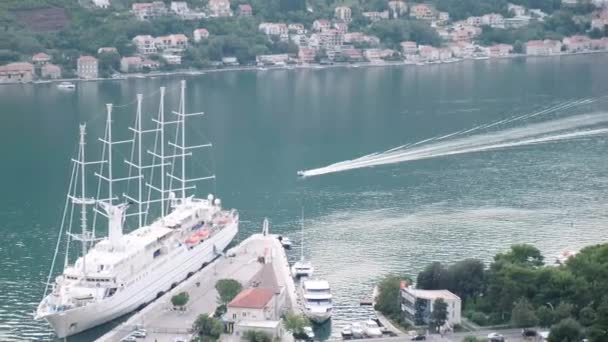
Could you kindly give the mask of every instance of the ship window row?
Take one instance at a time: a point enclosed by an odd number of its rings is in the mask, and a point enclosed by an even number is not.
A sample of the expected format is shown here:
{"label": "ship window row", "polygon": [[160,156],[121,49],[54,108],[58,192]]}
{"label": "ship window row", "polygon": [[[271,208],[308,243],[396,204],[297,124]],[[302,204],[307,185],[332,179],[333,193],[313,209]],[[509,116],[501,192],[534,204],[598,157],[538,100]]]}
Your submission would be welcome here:
{"label": "ship window row", "polygon": [[110,282],[110,279],[98,278],[88,278],[85,280],[92,282]]}
{"label": "ship window row", "polygon": [[73,276],[66,276],[66,279],[71,280],[77,280],[77,277]]}

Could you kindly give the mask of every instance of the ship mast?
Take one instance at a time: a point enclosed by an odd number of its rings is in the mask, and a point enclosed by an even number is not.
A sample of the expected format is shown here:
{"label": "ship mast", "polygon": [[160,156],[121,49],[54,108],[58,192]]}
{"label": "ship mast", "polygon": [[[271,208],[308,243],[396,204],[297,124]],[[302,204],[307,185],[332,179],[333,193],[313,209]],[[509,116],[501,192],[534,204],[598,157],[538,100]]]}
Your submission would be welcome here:
{"label": "ship mast", "polygon": [[302,206],[301,211],[301,261],[304,261],[304,209]]}
{"label": "ship mast", "polygon": [[180,105],[179,112],[173,111],[173,114],[177,115],[179,118],[171,123],[177,123],[181,129],[181,142],[177,144],[177,135],[175,142],[168,142],[169,145],[174,147],[176,151],[172,157],[181,159],[181,176],[176,176],[173,172],[166,174],[170,179],[179,182],[181,187],[177,189],[170,189],[169,191],[181,191],[181,204],[186,203],[186,190],[195,189],[197,186],[189,186],[187,182],[195,182],[205,180],[215,179],[215,175],[196,178],[186,178],[186,157],[193,155],[190,150],[209,147],[213,147],[211,143],[199,145],[186,146],[186,117],[200,116],[204,115],[204,112],[190,113],[186,113],[186,99],[185,95],[186,85],[186,80],[181,80]]}
{"label": "ship mast", "polygon": [[101,162],[86,162],[85,153],[85,148],[86,124],[79,125],[79,135],[80,133],[78,159],[72,161],[78,165],[80,170],[80,183],[81,181],[80,197],[69,196],[73,203],[81,205],[81,215],[80,219],[81,223],[81,234],[76,234],[68,233],[73,239],[81,242],[82,246],[82,276],[86,275],[86,256],[88,247],[88,243],[94,241],[94,236],[87,228],[87,205],[95,204],[95,200],[90,198],[86,198],[86,182],[85,171],[87,164],[95,164]]}

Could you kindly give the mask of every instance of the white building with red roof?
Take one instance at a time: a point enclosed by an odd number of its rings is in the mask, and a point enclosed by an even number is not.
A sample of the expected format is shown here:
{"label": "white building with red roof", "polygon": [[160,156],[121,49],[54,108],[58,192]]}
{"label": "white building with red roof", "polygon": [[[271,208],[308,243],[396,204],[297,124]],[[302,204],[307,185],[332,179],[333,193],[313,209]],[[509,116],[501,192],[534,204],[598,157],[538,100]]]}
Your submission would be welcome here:
{"label": "white building with red roof", "polygon": [[249,17],[253,15],[253,11],[251,5],[249,4],[239,4],[237,9],[237,13],[239,17]]}
{"label": "white building with red roof", "polygon": [[252,286],[243,290],[231,301],[226,306],[227,310],[223,317],[226,327],[226,332],[240,336],[246,331],[252,330],[265,332],[271,335],[273,340],[277,339],[281,340],[286,333],[283,328],[281,322],[281,315],[285,313],[285,308],[286,292],[285,287],[279,286],[275,274],[273,263],[271,262],[263,265],[262,269],[258,272],[250,282]]}
{"label": "white building with red roof", "polygon": [[61,68],[55,64],[47,63],[41,67],[41,77],[47,79],[56,79],[61,78]]}
{"label": "white building with red roof", "polygon": [[40,66],[41,66],[51,61],[51,57],[48,54],[44,53],[40,52],[42,53],[38,53],[32,56],[32,61],[35,65]]}
{"label": "white building with red roof", "polygon": [[209,37],[209,33],[207,29],[203,28],[198,28],[193,31],[193,34],[194,42],[198,43],[204,39],[210,38]]}
{"label": "white building with red roof", "polygon": [[410,16],[417,19],[422,20],[432,20],[436,19],[437,15],[437,10],[436,12],[435,8],[430,5],[424,4],[415,4],[410,7]]}
{"label": "white building with red roof", "polygon": [[140,20],[147,20],[166,15],[168,13],[168,9],[163,1],[153,1],[155,2],[137,3],[132,3],[132,13]]}
{"label": "white building with red roof", "polygon": [[156,43],[155,38],[150,35],[137,35],[132,40],[138,52],[145,55],[149,54],[153,54],[157,53]]}
{"label": "white building with red roof", "polygon": [[334,9],[334,17],[339,20],[346,22],[348,22],[352,21],[352,12],[350,7],[344,6],[339,6]]}
{"label": "white building with red roof", "polygon": [[97,58],[90,56],[85,55],[79,57],[77,61],[77,74],[79,78],[88,79],[93,79],[98,78],[98,62]]}
{"label": "white building with red roof", "polygon": [[591,47],[591,39],[585,36],[581,35],[576,35],[572,36],[563,38],[562,42],[566,50],[571,52],[575,52],[589,50]]}
{"label": "white building with red roof", "polygon": [[562,44],[560,41],[554,40],[533,40],[529,41],[525,44],[525,53],[532,56],[553,55],[561,53]]}
{"label": "white building with red roof", "polygon": [[233,15],[233,14],[230,7],[230,1],[228,0],[209,0],[208,4],[209,14],[210,17],[229,17]]}
{"label": "white building with red roof", "polygon": [[16,62],[0,66],[0,83],[19,83],[32,82],[34,75],[34,65],[30,63],[24,62]]}
{"label": "white building with red roof", "polygon": [[323,19],[319,19],[314,21],[312,27],[314,31],[319,32],[330,29],[331,27],[331,23],[329,20]]}

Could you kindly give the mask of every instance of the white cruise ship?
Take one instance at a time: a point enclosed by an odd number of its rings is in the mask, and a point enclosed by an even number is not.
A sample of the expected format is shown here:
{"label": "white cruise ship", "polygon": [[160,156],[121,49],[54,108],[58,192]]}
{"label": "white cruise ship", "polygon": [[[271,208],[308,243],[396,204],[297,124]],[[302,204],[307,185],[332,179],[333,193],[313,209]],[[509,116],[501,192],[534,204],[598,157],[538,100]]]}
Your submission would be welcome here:
{"label": "white cruise ship", "polygon": [[332,298],[331,290],[328,282],[324,280],[305,280],[302,284],[302,293],[304,309],[304,314],[315,323],[322,323],[330,319],[333,311]]}
{"label": "white cruise ship", "polygon": [[[137,109],[133,140],[112,141],[112,105],[107,105],[107,124],[104,137],[100,140],[105,144],[100,162],[88,162],[85,158],[85,125],[81,125],[78,158],[73,160],[74,164],[60,234],[44,296],[36,311],[35,318],[47,320],[60,338],[78,333],[126,314],[159,297],[221,254],[237,234],[239,219],[237,211],[222,209],[220,200],[211,195],[202,200],[186,193],[196,191],[196,182],[215,179],[211,176],[186,179],[187,161],[195,149],[207,147],[212,145],[186,146],[186,118],[204,113],[185,113],[185,81],[182,80],[180,109],[169,122],[164,119],[164,98],[165,88],[161,88],[159,113],[155,129],[142,130],[141,110],[142,96],[138,94]],[[114,144],[133,143],[134,161],[125,161],[129,166],[129,177],[113,178],[112,155]],[[102,199],[88,197],[85,177],[88,165],[97,165],[101,169],[96,175],[107,190],[107,196]],[[63,272],[51,283],[60,250],[69,251],[71,241],[81,242],[81,254],[74,259],[64,252]],[[118,204],[119,196],[113,193],[113,184],[130,180],[136,183],[136,196],[123,195],[127,203]],[[149,166],[142,162],[142,137],[143,133],[154,133],[155,149],[146,152],[152,156]],[[106,216],[108,225],[108,237],[95,237],[96,214]],[[122,233],[128,206],[133,208],[137,228],[127,234]],[[179,130],[176,141],[165,141],[165,125],[171,125]],[[158,206],[160,217],[147,223],[151,204]],[[72,216],[79,216],[81,233],[72,232]],[[157,179],[143,179],[150,176],[152,169],[157,170]],[[173,146],[170,156],[165,153],[165,146]],[[90,226],[87,216],[94,216]],[[155,193],[158,198],[153,198],[148,191]],[[99,186],[95,195],[100,196]]]}

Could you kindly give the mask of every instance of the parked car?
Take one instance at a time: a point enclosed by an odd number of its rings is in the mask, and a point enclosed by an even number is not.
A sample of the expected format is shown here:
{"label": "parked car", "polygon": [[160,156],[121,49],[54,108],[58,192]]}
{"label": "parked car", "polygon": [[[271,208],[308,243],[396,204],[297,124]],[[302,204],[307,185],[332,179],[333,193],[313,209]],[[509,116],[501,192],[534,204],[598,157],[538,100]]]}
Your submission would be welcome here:
{"label": "parked car", "polygon": [[377,324],[374,320],[370,319],[369,320],[365,322],[365,326],[364,331],[365,335],[369,337],[378,337],[382,336],[382,332]]}
{"label": "parked car", "polygon": [[360,324],[361,323],[354,323],[353,325],[352,323],[351,329],[353,337],[357,338],[362,337],[363,337],[364,333],[363,329]]}
{"label": "parked car", "polygon": [[129,335],[120,340],[122,342],[132,342],[137,341],[136,337],[133,336],[133,335]]}
{"label": "parked car", "polygon": [[177,336],[173,338],[173,342],[188,342],[186,338],[182,336]]}
{"label": "parked car", "polygon": [[426,340],[426,335],[418,334],[420,335],[417,335],[411,338],[412,341],[419,341]]}
{"label": "parked car", "polygon": [[140,330],[136,330],[130,334],[133,336],[137,338],[144,338],[148,335],[147,334],[145,329],[138,329]]}
{"label": "parked car", "polygon": [[536,337],[538,334],[536,330],[530,329],[522,329],[522,336],[526,338]]}
{"label": "parked car", "polygon": [[504,342],[505,340],[504,336],[495,332],[491,332],[493,333],[488,334],[488,340],[491,342]]}

